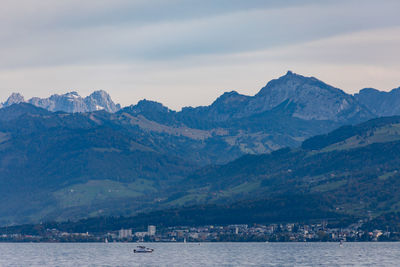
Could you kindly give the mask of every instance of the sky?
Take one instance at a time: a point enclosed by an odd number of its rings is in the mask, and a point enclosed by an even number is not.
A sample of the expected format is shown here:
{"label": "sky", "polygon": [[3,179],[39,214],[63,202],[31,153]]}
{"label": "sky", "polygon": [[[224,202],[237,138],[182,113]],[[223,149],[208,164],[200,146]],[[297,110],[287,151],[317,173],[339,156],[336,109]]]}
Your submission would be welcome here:
{"label": "sky", "polygon": [[43,97],[74,91],[86,96],[95,90],[106,90],[115,101],[125,106],[136,103],[142,99],[156,100],[177,111],[184,106],[208,105],[224,92],[235,90],[243,94],[254,95],[270,80],[283,75],[289,70],[305,76],[313,76],[349,93],[355,93],[367,86],[387,91],[400,86],[400,1],[396,0],[262,0],[98,0],[2,0],[0,15],[0,102],[4,102],[12,92],[20,92],[27,98],[35,96]]}

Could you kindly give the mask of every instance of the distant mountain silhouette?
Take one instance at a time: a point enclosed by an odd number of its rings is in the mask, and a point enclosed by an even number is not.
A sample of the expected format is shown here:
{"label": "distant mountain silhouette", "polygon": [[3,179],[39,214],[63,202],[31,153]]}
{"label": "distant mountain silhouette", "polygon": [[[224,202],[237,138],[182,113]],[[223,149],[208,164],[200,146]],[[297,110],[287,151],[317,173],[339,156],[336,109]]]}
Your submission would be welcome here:
{"label": "distant mountain silhouette", "polygon": [[400,87],[387,92],[379,91],[375,89],[369,88],[363,89],[357,94],[355,94],[355,97],[359,103],[363,104],[366,107],[376,116],[387,116],[400,115]]}
{"label": "distant mountain silhouette", "polygon": [[358,103],[353,96],[347,94],[341,90],[328,85],[317,79],[312,77],[305,77],[289,71],[286,75],[271,81],[254,96],[247,96],[241,95],[234,91],[224,94],[220,97],[210,106],[195,108],[184,108],[181,113],[185,117],[197,117],[206,118],[212,121],[224,121],[234,118],[242,118],[272,110],[285,103],[291,104],[291,116],[297,118],[305,120],[326,120],[338,122],[351,122],[361,121],[371,117],[372,113],[366,108]]}

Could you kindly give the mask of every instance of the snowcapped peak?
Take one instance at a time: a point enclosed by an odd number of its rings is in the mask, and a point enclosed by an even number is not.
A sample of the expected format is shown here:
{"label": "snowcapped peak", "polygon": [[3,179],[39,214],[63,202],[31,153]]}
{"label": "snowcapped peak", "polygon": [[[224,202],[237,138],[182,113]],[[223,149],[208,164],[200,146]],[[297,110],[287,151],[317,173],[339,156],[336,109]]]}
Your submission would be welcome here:
{"label": "snowcapped peak", "polygon": [[73,98],[81,98],[81,96],[75,91],[71,91],[73,92],[69,92],[65,94],[66,97]]}
{"label": "snowcapped peak", "polygon": [[5,103],[2,105],[5,107],[9,106],[13,104],[17,104],[23,102],[25,102],[25,100],[23,96],[19,93],[12,93]]}
{"label": "snowcapped peak", "polygon": [[[50,111],[61,111],[74,113],[75,112],[89,112],[93,111],[104,110],[108,112],[115,112],[120,109],[120,105],[114,103],[108,93],[102,90],[94,92],[90,95],[84,98],[79,95],[78,92],[74,91],[68,92],[64,94],[54,94],[47,98],[34,97],[26,101],[32,105],[46,109]],[[13,93],[4,103],[0,103],[0,108],[6,107],[15,104],[20,103],[25,101],[24,97],[18,93]]]}

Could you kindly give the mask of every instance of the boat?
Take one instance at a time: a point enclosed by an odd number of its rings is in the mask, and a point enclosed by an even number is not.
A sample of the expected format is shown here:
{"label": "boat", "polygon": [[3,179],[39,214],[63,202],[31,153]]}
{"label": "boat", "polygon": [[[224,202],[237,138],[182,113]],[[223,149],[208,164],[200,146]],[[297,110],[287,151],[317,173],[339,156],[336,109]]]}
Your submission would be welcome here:
{"label": "boat", "polygon": [[146,246],[137,246],[137,248],[132,251],[135,253],[151,253],[155,250],[154,249],[145,247]]}

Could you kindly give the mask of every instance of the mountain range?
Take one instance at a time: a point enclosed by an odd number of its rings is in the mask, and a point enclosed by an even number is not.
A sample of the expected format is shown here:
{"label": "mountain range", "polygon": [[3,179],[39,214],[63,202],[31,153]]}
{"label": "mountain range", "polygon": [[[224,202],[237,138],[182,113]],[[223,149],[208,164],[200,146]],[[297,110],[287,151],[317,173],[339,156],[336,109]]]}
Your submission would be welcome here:
{"label": "mountain range", "polygon": [[[42,99],[33,98],[25,102],[22,96],[13,93],[0,110],[0,204],[0,224],[11,224],[44,220],[76,219],[101,215],[128,215],[160,209],[193,205],[217,205],[251,200],[265,202],[268,197],[284,198],[293,195],[312,195],[312,201],[324,194],[325,211],[330,214],[349,209],[352,216],[361,216],[366,209],[379,213],[384,209],[376,199],[384,195],[370,192],[374,183],[391,194],[393,188],[386,188],[396,175],[397,123],[398,117],[378,119],[363,123],[382,114],[397,114],[396,96],[397,88],[388,93],[378,92],[382,100],[374,102],[375,95],[366,89],[353,96],[316,79],[288,72],[285,76],[271,81],[254,96],[245,96],[233,91],[223,94],[209,106],[184,108],[179,112],[171,110],[157,102],[144,100],[134,105],[122,108],[114,104],[106,92],[98,91],[85,98],[73,93]],[[344,188],[359,189],[368,197],[364,204],[357,203],[357,195]],[[395,209],[395,203],[384,202],[385,208]],[[384,158],[389,154],[393,156],[390,161]],[[367,180],[374,175],[382,178]]]}
{"label": "mountain range", "polygon": [[54,112],[57,111],[61,111],[73,113],[78,112],[90,112],[100,110],[104,110],[112,113],[117,111],[121,108],[119,104],[115,104],[112,100],[108,93],[102,90],[94,92],[90,95],[84,98],[80,96],[77,92],[70,92],[62,95],[54,94],[47,98],[42,98],[34,97],[26,101],[22,95],[18,93],[13,93],[4,103],[0,103],[0,107],[7,107],[13,104],[23,103],[25,102]]}
{"label": "mountain range", "polygon": [[[353,119],[351,117],[377,116],[392,116],[400,113],[400,87],[387,92],[371,88],[366,88],[353,95],[348,94],[341,90],[328,85],[313,77],[305,77],[288,71],[286,75],[271,81],[254,96],[241,95],[235,91],[227,92],[218,98],[212,105],[194,108],[186,107],[179,113],[181,117],[191,117],[202,116],[202,120],[225,121],[229,119],[247,117],[273,109],[285,102],[295,103],[296,107],[292,116],[308,120],[331,120],[336,121]],[[0,103],[0,108],[24,102],[52,111],[62,111],[71,113],[80,112],[89,112],[103,110],[114,113],[121,109],[120,105],[114,103],[108,93],[103,90],[98,90],[84,98],[74,91],[62,95],[54,94],[47,98],[34,97],[28,100],[18,93],[13,93],[4,103]],[[155,105],[147,108],[158,107],[159,112],[163,110],[172,111],[158,103],[149,101]],[[142,106],[133,107],[139,110],[144,108],[143,103],[139,102]],[[320,112],[315,114],[316,109]]]}

